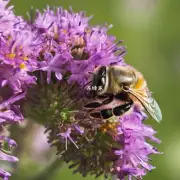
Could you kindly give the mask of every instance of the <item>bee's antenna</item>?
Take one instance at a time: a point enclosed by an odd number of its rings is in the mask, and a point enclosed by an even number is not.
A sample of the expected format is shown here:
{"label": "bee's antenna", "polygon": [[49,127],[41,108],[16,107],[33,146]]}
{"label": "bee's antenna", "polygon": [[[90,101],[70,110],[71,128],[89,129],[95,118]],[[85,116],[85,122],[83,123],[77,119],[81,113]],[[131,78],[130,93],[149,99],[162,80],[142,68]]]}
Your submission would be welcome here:
{"label": "bee's antenna", "polygon": [[84,89],[87,85],[91,83],[93,81],[90,81],[84,85],[83,88]]}
{"label": "bee's antenna", "polygon": [[118,60],[120,61],[112,62],[111,61],[110,65],[115,65],[122,61],[123,60]]}
{"label": "bee's antenna", "polygon": [[84,88],[93,81],[89,81],[89,82],[85,84],[82,88],[80,86],[79,88],[83,93]]}
{"label": "bee's antenna", "polygon": [[83,92],[83,88],[82,90],[79,86],[79,90],[82,92]]}
{"label": "bee's antenna", "polygon": [[90,74],[94,75],[94,73],[92,72],[87,72]]}

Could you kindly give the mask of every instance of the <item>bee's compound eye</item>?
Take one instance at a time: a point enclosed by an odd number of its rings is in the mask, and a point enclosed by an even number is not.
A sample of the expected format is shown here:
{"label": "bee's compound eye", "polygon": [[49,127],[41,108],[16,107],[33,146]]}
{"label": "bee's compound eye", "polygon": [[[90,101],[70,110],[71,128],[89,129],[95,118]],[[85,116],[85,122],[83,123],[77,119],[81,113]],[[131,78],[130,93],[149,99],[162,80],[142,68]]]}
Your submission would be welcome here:
{"label": "bee's compound eye", "polygon": [[103,77],[101,78],[102,84],[103,86],[105,83],[105,77]]}
{"label": "bee's compound eye", "polygon": [[105,75],[106,71],[106,66],[101,66],[99,70],[99,74],[104,75]]}

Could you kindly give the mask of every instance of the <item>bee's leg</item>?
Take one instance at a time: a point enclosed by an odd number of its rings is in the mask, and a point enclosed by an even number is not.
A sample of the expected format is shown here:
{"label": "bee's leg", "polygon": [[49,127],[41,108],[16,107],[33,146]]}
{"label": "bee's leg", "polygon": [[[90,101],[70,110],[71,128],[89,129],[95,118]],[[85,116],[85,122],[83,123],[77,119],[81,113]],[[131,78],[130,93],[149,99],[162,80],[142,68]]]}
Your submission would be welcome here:
{"label": "bee's leg", "polygon": [[127,92],[122,91],[122,92],[114,96],[116,99],[123,101],[130,101],[130,100],[129,96]]}
{"label": "bee's leg", "polygon": [[97,111],[97,112],[90,113],[89,116],[92,118],[101,119],[101,113]]}
{"label": "bee's leg", "polygon": [[112,102],[114,97],[112,94],[111,96],[108,96],[103,102],[102,100],[102,105],[108,104]]}
{"label": "bee's leg", "polygon": [[131,100],[130,102],[128,102],[122,105],[118,106],[114,108],[113,109],[113,114],[116,116],[121,116],[122,115],[130,109],[133,103]]}
{"label": "bee's leg", "polygon": [[86,109],[90,109],[88,110],[92,109],[97,108],[103,105],[99,102],[91,102],[87,104],[83,107]]}
{"label": "bee's leg", "polygon": [[87,89],[85,92],[84,90],[84,97],[88,98],[89,99],[94,99],[97,95],[96,91],[92,90],[88,91]]}
{"label": "bee's leg", "polygon": [[[104,105],[107,104],[111,103],[113,100],[113,96],[107,96],[106,99],[101,102],[99,97],[96,97],[98,98],[94,101],[89,103],[84,106],[85,109],[90,109],[88,110],[93,109],[94,109]],[[104,96],[103,99],[105,98]]]}
{"label": "bee's leg", "polygon": [[89,115],[91,118],[106,119],[107,119],[113,116],[112,109],[103,109],[103,110],[90,113]]}
{"label": "bee's leg", "polygon": [[107,119],[113,116],[113,114],[112,109],[103,109],[103,111],[102,109],[100,113],[103,119]]}

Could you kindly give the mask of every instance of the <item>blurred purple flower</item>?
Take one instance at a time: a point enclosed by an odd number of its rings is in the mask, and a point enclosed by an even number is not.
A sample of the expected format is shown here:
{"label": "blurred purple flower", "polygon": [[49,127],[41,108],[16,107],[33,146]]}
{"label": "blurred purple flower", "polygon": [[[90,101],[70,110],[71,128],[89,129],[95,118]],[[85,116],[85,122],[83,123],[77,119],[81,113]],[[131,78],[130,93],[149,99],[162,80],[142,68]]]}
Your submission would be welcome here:
{"label": "blurred purple flower", "polygon": [[11,6],[7,7],[7,5],[9,2],[9,0],[0,0],[0,31],[1,35],[7,35],[13,31],[15,22],[17,22],[16,20],[16,16],[14,14],[13,10],[13,6]]}
{"label": "blurred purple flower", "polygon": [[[17,158],[13,156],[7,154],[11,153],[12,148],[16,147],[16,143],[15,141],[4,136],[0,136],[0,160],[3,161],[13,162],[17,162],[19,161],[18,158]],[[9,178],[10,175],[11,177],[11,174],[2,169],[0,169],[0,177],[4,179],[2,180],[8,180]],[[8,150],[7,148],[8,145]],[[6,150],[5,148],[6,146]]]}
{"label": "blurred purple flower", "polygon": [[[16,123],[20,123],[24,119],[20,109],[19,101],[25,98],[26,91],[28,86],[36,83],[36,78],[28,73],[31,72],[36,68],[36,61],[31,59],[31,55],[33,52],[33,46],[30,46],[34,43],[33,40],[33,35],[30,29],[25,21],[21,17],[15,16],[13,10],[13,6],[6,7],[9,2],[8,0],[0,0],[0,128],[1,126],[0,133],[2,134],[0,137],[0,160],[12,162],[16,162],[19,160],[15,157],[10,155],[12,153],[12,149],[17,144],[12,140],[7,138],[4,134],[4,129],[6,125],[10,125]],[[0,171],[0,175],[3,179],[7,179],[10,175],[9,173],[1,169]]]}
{"label": "blurred purple flower", "polygon": [[[23,117],[20,111],[20,107],[17,105],[12,105],[21,99],[25,97],[25,96],[24,92],[23,94],[15,95],[8,99],[1,102],[0,105],[0,125],[1,129],[0,130],[1,134],[3,134],[3,127],[10,124],[17,123],[21,122],[23,119]],[[0,160],[11,162],[17,162],[18,160],[19,159],[9,154],[12,153],[12,148],[16,147],[16,142],[13,140],[3,135],[0,135]],[[8,178],[10,175],[10,174],[2,169],[0,169],[0,178],[1,176],[4,180],[8,180]],[[0,96],[1,98],[3,97],[1,96]]]}

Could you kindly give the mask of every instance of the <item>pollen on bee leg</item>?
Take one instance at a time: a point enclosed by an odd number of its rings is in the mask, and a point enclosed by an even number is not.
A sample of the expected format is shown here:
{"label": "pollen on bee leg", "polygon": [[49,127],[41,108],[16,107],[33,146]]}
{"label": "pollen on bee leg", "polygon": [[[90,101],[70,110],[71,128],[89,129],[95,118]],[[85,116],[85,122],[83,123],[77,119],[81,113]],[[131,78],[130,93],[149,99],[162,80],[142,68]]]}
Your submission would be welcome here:
{"label": "pollen on bee leg", "polygon": [[117,124],[116,122],[107,122],[101,126],[100,129],[103,133],[107,133],[105,132],[110,131],[116,132],[116,128]]}
{"label": "pollen on bee leg", "polygon": [[103,133],[106,133],[107,132],[107,128],[106,127],[102,127],[100,128]]}

